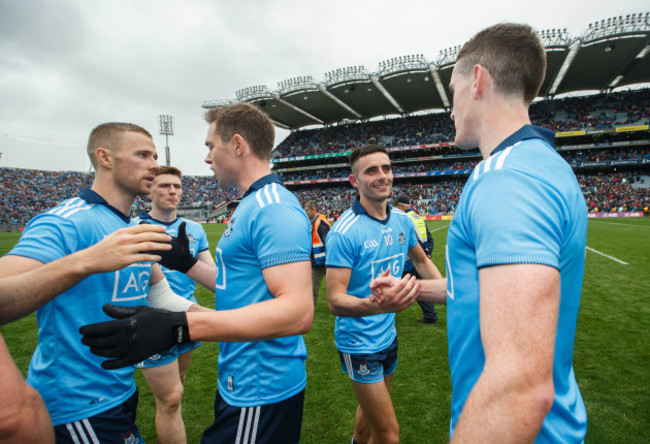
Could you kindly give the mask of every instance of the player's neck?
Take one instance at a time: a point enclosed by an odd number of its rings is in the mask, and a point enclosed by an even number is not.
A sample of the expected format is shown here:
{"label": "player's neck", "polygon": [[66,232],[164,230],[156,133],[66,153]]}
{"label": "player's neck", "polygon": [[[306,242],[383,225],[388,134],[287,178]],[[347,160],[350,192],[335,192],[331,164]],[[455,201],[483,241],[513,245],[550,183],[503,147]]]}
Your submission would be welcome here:
{"label": "player's neck", "polygon": [[95,192],[99,195],[110,205],[118,210],[127,217],[131,215],[131,210],[136,197],[126,193],[122,190],[114,186],[110,186],[105,184],[97,178],[91,187],[91,190]]}
{"label": "player's neck", "polygon": [[493,108],[493,112],[486,113],[486,117],[483,121],[481,127],[487,129],[481,132],[479,139],[479,148],[484,159],[487,159],[495,148],[502,142],[511,135],[527,124],[531,124],[528,112],[528,107],[520,102],[511,102],[505,101]]}
{"label": "player's neck", "polygon": [[177,218],[177,213],[176,209],[166,210],[159,209],[159,208],[152,204],[152,208],[148,213],[152,218],[158,221],[165,222],[174,222]]}
{"label": "player's neck", "polygon": [[240,169],[240,174],[236,182],[236,186],[242,194],[245,194],[254,182],[272,173],[267,163],[263,163],[257,159],[253,161],[250,161],[245,168]]}
{"label": "player's neck", "polygon": [[387,215],[387,199],[379,201],[372,200],[368,199],[361,195],[359,201],[362,206],[370,216],[374,217],[375,219],[382,220],[386,219]]}

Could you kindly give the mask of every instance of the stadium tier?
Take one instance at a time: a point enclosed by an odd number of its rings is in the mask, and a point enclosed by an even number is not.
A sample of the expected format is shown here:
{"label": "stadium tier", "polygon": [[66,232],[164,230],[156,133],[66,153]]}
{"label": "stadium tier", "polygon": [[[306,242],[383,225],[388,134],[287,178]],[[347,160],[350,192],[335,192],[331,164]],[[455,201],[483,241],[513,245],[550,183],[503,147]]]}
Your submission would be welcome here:
{"label": "stadium tier", "polygon": [[[447,112],[294,132],[276,148],[272,159],[274,171],[282,176],[289,189],[302,201],[315,197],[324,207],[324,213],[334,219],[349,206],[356,193],[347,180],[349,174],[348,155],[353,147],[370,142],[379,143],[388,147],[392,160],[396,192],[410,195],[422,215],[452,215],[466,178],[480,159],[478,151],[461,152],[453,146],[454,128]],[[650,204],[650,130],[650,90],[636,91],[538,102],[531,107],[532,123],[554,130],[557,134],[556,149],[574,169],[583,188],[590,212],[647,212]],[[33,216],[72,196],[92,182],[92,175],[78,172],[59,172],[6,168],[0,168],[0,224],[24,224]],[[187,176],[183,178],[184,194],[182,206],[186,216],[202,221],[223,220],[237,201],[238,194],[233,190],[222,190],[212,177]],[[134,213],[149,207],[147,197],[136,200]]]}
{"label": "stadium tier", "polygon": [[[326,72],[322,81],[310,76],[299,76],[280,81],[275,90],[263,84],[240,89],[233,100],[210,100],[203,103],[204,109],[236,102],[249,102],[264,110],[278,127],[294,130],[315,125],[338,125],[342,122],[358,122],[389,115],[403,116],[426,110],[450,111],[451,97],[448,86],[460,46],[454,46],[426,56],[422,54],[410,54],[381,61],[375,70],[360,66],[349,66]],[[607,18],[590,23],[587,29],[574,35],[566,29],[540,30],[539,36],[546,49],[547,64],[545,78],[539,92],[540,99],[578,91],[611,91],[616,88],[650,82],[650,62],[648,40],[650,36],[650,13],[646,12]]]}

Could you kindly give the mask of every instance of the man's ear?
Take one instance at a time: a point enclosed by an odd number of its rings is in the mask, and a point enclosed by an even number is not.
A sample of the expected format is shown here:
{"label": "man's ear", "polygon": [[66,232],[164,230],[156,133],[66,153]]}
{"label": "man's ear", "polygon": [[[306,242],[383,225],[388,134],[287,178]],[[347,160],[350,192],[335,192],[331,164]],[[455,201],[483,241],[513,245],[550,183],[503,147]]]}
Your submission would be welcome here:
{"label": "man's ear", "polygon": [[112,158],[110,149],[103,147],[99,147],[95,150],[95,154],[98,164],[103,166],[106,168],[111,168],[112,164]]}
{"label": "man's ear", "polygon": [[233,153],[237,156],[241,156],[249,149],[248,145],[246,141],[242,136],[238,134],[234,134],[229,144],[230,148],[231,148]]}
{"label": "man's ear", "polygon": [[358,183],[357,179],[354,174],[350,174],[349,179],[350,184],[355,188],[358,188]]}
{"label": "man's ear", "polygon": [[492,79],[490,74],[488,70],[483,66],[478,64],[474,66],[472,74],[473,76],[473,90],[475,98],[482,96],[491,85],[492,83]]}

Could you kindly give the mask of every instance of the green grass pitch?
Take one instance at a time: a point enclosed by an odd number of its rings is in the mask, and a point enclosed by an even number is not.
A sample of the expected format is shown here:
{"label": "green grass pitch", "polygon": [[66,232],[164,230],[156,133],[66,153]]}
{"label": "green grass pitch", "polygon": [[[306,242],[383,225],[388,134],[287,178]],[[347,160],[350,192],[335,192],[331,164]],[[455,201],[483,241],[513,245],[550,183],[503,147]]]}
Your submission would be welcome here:
{"label": "green grass pitch", "polygon": [[[588,410],[587,443],[650,443],[650,273],[650,218],[635,219],[590,219],[584,285],[576,338],[574,364],[576,376]],[[402,443],[442,443],[447,441],[451,392],[447,353],[445,308],[438,305],[439,325],[424,325],[414,322],[421,315],[418,305],[414,305],[397,316],[397,327],[400,341],[399,364],[393,383],[392,395],[401,430],[400,434]],[[311,331],[305,337],[309,353],[307,364],[308,377],[302,434],[302,443],[346,443],[350,441],[356,402],[348,377],[342,376],[333,338],[334,318],[327,309],[325,288],[323,284]],[[216,387],[218,346],[205,342],[197,351],[186,381],[183,411],[189,443],[198,443],[203,430],[212,422],[214,394]],[[35,316],[31,315],[0,329],[19,368],[26,373],[37,335]],[[153,396],[139,373],[135,373],[140,390],[138,422],[146,441],[152,443],[156,441],[154,422],[155,408]],[[444,249],[449,221],[428,221],[435,239],[434,262],[444,271]],[[18,240],[18,233],[0,234],[0,255],[6,253]],[[224,225],[205,225],[213,251],[224,229]],[[209,307],[214,306],[213,294],[198,286],[198,301]]]}

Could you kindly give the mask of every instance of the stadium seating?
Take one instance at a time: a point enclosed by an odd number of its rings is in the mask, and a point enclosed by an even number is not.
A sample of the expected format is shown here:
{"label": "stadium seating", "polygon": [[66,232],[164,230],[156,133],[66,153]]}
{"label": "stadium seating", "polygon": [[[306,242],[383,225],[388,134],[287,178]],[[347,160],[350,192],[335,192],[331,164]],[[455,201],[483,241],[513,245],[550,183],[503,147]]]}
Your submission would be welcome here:
{"label": "stadium seating", "polygon": [[[434,215],[453,214],[466,177],[481,159],[478,151],[461,152],[450,144],[454,137],[454,126],[447,113],[439,113],[292,132],[275,150],[272,157],[274,170],[280,174],[300,201],[315,197],[324,206],[323,212],[333,219],[348,208],[355,195],[347,180],[348,174],[347,153],[356,146],[366,143],[380,143],[390,150],[394,168],[396,192],[411,195],[420,213]],[[589,212],[647,211],[650,201],[650,183],[646,183],[650,172],[650,90],[644,90],[542,101],[532,105],[530,112],[533,123],[550,129],[558,133],[556,148],[573,168],[584,191]],[[0,224],[21,224],[65,199],[75,196],[81,188],[87,187],[93,182],[92,174],[77,172],[56,172],[0,167]],[[215,209],[238,197],[237,190],[222,190],[211,176],[184,176],[183,181],[184,195],[181,207]],[[134,208],[136,214],[149,206],[147,197],[137,198]],[[294,159],[302,156],[316,156],[311,158]]]}

